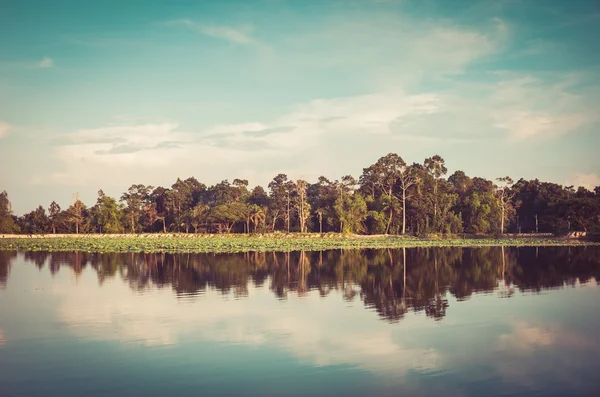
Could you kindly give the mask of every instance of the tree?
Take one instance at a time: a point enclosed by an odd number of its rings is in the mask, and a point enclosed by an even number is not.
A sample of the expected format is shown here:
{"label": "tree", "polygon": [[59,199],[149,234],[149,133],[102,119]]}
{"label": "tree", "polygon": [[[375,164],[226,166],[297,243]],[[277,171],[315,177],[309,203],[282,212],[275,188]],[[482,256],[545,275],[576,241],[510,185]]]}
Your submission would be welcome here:
{"label": "tree", "polygon": [[194,233],[197,233],[199,228],[200,224],[205,221],[207,215],[210,208],[209,206],[203,203],[198,203],[191,211],[191,223],[194,228]]}
{"label": "tree", "polygon": [[362,231],[364,227],[363,223],[367,215],[367,205],[364,199],[360,193],[351,194],[345,193],[336,200],[335,209],[341,221],[342,227],[340,231],[343,233],[350,233],[348,234],[358,233]]}
{"label": "tree", "polygon": [[265,207],[262,207],[256,204],[251,204],[249,210],[249,218],[253,225],[253,232],[256,233],[258,229],[261,225],[264,225],[266,220]]}
{"label": "tree", "polygon": [[494,186],[492,182],[481,178],[476,177],[471,181],[473,182],[466,196],[463,204],[465,215],[463,218],[465,221],[465,229],[471,233],[490,233],[497,229],[493,225],[498,225],[497,221],[499,218],[499,211],[498,200]]}
{"label": "tree", "polygon": [[78,234],[80,230],[80,225],[81,227],[85,220],[86,211],[86,207],[84,203],[80,200],[77,197],[75,201],[67,210],[67,214],[69,223],[72,223],[75,227],[75,233]]}
{"label": "tree", "polygon": [[282,219],[287,220],[288,229],[289,231],[289,206],[291,190],[290,186],[293,182],[287,180],[287,175],[283,174],[277,174],[269,184],[268,187],[270,191],[270,210],[272,225],[271,230],[274,231],[276,227],[277,220]]}
{"label": "tree", "polygon": [[310,215],[310,210],[311,208],[306,196],[308,184],[305,180],[298,180],[295,185],[295,193],[294,208],[296,209],[299,221],[300,228],[300,232],[303,233],[307,232],[307,221]]}
{"label": "tree", "polygon": [[244,203],[235,202],[234,203],[218,205],[212,208],[209,214],[209,219],[218,224],[219,232],[225,231],[226,233],[230,233],[235,223],[246,220],[248,208]]}
{"label": "tree", "polygon": [[[153,186],[146,186],[142,184],[133,184],[128,190],[128,191],[121,196],[120,201],[127,203],[126,214],[128,215],[130,222],[131,233],[136,233],[139,218],[150,196]],[[181,182],[179,178],[177,182]]]}
{"label": "tree", "polygon": [[46,216],[45,209],[40,205],[37,209],[26,214],[23,217],[19,218],[20,230],[26,233],[31,234],[46,233],[50,228],[50,219]]}
{"label": "tree", "polygon": [[53,200],[49,207],[49,218],[51,222],[52,232],[54,234],[56,234],[56,229],[57,221],[61,212],[61,209],[59,205],[54,201]]}
{"label": "tree", "polygon": [[149,199],[149,206],[146,207],[146,212],[150,215],[149,219],[154,217],[162,222],[162,232],[165,233],[167,232],[166,223],[167,225],[167,218],[169,215],[170,190],[163,187],[157,187],[151,192]]}
{"label": "tree", "polygon": [[415,184],[417,180],[415,176],[412,168],[405,165],[400,167],[399,172],[400,173],[399,180],[399,184],[402,194],[402,210],[403,214],[402,231],[403,236],[406,232],[406,207],[407,193],[409,188]]}
{"label": "tree", "polygon": [[500,183],[497,189],[498,195],[498,203],[500,207],[500,234],[504,233],[505,227],[504,229],[505,221],[510,213],[514,210],[514,206],[512,204],[512,200],[516,193],[510,189],[514,182],[510,177],[507,176],[495,179]]}
{"label": "tree", "polygon": [[324,211],[322,208],[318,208],[316,212],[318,216],[319,220],[319,233],[321,234],[323,233],[322,224],[322,220]]}
{"label": "tree", "polygon": [[98,193],[98,197],[96,205],[92,209],[93,214],[100,233],[123,233],[124,229],[121,223],[121,209],[114,198],[105,195],[101,189]]}
{"label": "tree", "polygon": [[[377,186],[381,193],[381,196],[387,196],[391,198],[395,195],[393,190],[397,183],[401,173],[401,171],[406,165],[405,161],[398,155],[394,153],[390,153],[378,159],[376,163],[365,169],[363,169],[363,174],[361,178],[363,185],[370,184],[374,193],[374,187]],[[394,205],[388,205],[387,208],[389,212],[388,226],[385,230],[387,235],[394,213]]]}
{"label": "tree", "polygon": [[445,166],[445,160],[438,155],[425,159],[424,164],[425,168],[434,180],[434,185],[432,194],[433,202],[433,220],[437,216],[438,200],[438,181],[441,177],[447,173],[447,169]]}
{"label": "tree", "polygon": [[0,195],[0,233],[19,233],[19,228],[15,221],[12,211],[11,202],[9,201],[7,192],[3,191]]}

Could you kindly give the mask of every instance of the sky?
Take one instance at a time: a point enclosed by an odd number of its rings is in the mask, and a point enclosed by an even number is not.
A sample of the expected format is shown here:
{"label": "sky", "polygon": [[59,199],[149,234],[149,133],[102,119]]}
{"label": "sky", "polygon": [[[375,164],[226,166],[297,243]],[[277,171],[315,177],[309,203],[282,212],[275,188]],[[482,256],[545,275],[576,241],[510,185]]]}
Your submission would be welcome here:
{"label": "sky", "polygon": [[76,192],[89,205],[94,203],[99,189],[117,198],[132,184],[171,186],[177,178],[195,177],[207,185],[237,178],[265,186],[278,173],[314,182],[321,174],[333,180],[347,174],[359,177],[363,169],[391,151],[399,154],[407,163],[420,162],[437,153],[445,159],[450,173],[461,169],[469,176],[526,178],[591,188],[600,184],[600,24],[600,3],[596,0],[507,0],[491,1],[377,0],[151,1],[2,0],[0,4],[0,190],[6,190],[17,215],[55,200],[66,209]]}

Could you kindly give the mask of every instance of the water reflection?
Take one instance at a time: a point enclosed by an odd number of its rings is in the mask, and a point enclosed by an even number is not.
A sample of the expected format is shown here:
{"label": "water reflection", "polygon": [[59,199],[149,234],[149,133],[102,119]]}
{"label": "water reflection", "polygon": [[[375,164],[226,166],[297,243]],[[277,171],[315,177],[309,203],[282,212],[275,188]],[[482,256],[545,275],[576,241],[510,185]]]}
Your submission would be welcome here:
{"label": "water reflection", "polygon": [[[320,395],[332,394],[361,395],[435,394],[456,395],[501,395],[508,391],[521,391],[515,394],[593,395],[597,387],[600,322],[591,314],[600,295],[598,288],[569,288],[582,285],[596,286],[600,275],[600,252],[598,247],[494,248],[454,248],[234,254],[117,254],[0,252],[0,302],[11,302],[0,309],[0,383],[11,385],[15,395],[33,395],[32,386],[43,385],[50,392],[66,392],[55,380],[78,373],[86,382],[71,384],[73,392],[110,390],[117,394],[120,386],[147,395],[162,395],[174,392],[158,379],[178,380],[178,385],[195,385],[194,390],[176,389],[178,395],[197,395],[201,383],[205,395],[246,395],[250,384],[255,394]],[[92,383],[97,370],[115,380],[115,387]],[[236,375],[230,379],[217,376],[224,367]],[[119,377],[131,373],[133,367],[143,372],[129,379]],[[21,383],[13,380],[26,373]]]}
{"label": "water reflection", "polygon": [[[56,275],[62,267],[68,267],[78,276],[88,266],[96,272],[99,285],[117,276],[126,281],[132,290],[139,291],[152,287],[171,287],[178,296],[194,296],[213,288],[225,294],[232,292],[238,298],[247,296],[249,283],[259,287],[268,282],[269,289],[279,298],[285,299],[290,291],[304,297],[309,290],[318,290],[321,296],[326,296],[333,290],[341,291],[348,302],[360,298],[368,308],[374,308],[381,317],[392,322],[401,320],[408,311],[423,312],[434,320],[443,320],[449,307],[447,296],[453,296],[459,301],[467,299],[475,292],[490,292],[496,290],[500,296],[510,298],[516,290],[538,292],[544,290],[600,280],[600,247],[547,247],[540,250],[534,247],[514,248],[497,247],[469,248],[448,247],[444,248],[419,248],[392,250],[352,250],[309,252],[273,253],[257,252],[241,254],[111,254],[24,252],[24,260],[42,269],[46,266],[52,275]],[[17,257],[17,252],[0,252],[0,285],[6,286],[12,260]]]}

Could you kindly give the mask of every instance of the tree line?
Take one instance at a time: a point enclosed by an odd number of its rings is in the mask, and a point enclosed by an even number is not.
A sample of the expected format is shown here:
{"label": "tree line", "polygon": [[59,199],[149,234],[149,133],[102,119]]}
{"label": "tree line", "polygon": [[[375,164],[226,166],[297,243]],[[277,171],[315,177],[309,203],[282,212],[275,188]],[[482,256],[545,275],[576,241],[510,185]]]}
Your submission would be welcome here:
{"label": "tree line", "polygon": [[583,187],[565,186],[553,183],[521,179],[515,182],[508,176],[491,181],[484,178],[467,176],[462,170],[448,176],[444,159],[438,155],[425,159],[423,163],[408,164],[397,154],[391,152],[363,170],[358,180],[349,174],[333,181],[321,175],[314,184],[303,180],[291,180],[284,174],[277,174],[265,189],[261,186],[250,188],[246,179],[225,180],[209,187],[195,178],[179,179],[170,187],[134,184],[118,198],[110,197],[100,190],[95,204],[88,206],[77,198],[64,210],[54,200],[46,209],[41,206],[22,216],[14,216],[6,190],[0,194],[0,233],[140,233],[144,232],[215,233],[329,232],[363,234],[457,234],[546,233],[563,234],[571,231],[600,232],[600,186],[591,191]]}

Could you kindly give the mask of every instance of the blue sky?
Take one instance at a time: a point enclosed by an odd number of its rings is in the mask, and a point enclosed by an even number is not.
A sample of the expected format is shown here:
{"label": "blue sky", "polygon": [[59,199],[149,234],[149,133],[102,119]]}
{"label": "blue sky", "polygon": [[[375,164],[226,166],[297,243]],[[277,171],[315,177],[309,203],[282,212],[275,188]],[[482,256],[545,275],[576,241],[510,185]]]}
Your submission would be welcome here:
{"label": "blue sky", "polygon": [[252,184],[266,184],[279,172],[312,181],[322,174],[333,179],[349,173],[359,177],[361,170],[388,152],[398,152],[409,164],[440,153],[451,172],[460,168],[469,175],[490,178],[506,175],[593,187],[600,184],[599,136],[600,109],[600,4],[595,0],[415,1],[279,1],[4,1],[0,5],[0,190],[7,190],[17,214],[54,200],[67,207],[74,192],[91,205],[99,188],[117,197],[133,183],[169,186],[179,177],[194,176],[208,185],[224,179],[245,178]]}

